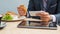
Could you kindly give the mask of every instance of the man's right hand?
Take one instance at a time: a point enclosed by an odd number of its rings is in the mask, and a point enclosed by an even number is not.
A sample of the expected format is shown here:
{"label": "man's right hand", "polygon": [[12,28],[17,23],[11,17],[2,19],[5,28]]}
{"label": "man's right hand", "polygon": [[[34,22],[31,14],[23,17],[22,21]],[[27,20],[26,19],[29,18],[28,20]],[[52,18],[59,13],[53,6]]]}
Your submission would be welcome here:
{"label": "man's right hand", "polygon": [[35,14],[38,16],[40,16],[40,20],[42,20],[42,24],[44,25],[48,25],[50,20],[51,20],[51,17],[49,13],[44,11],[40,11],[42,12]]}

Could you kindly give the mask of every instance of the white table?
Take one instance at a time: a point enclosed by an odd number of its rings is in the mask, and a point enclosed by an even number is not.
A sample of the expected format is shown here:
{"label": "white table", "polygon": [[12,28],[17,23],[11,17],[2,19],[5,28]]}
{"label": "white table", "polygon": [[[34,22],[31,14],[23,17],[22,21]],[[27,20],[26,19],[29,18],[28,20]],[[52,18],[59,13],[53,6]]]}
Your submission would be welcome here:
{"label": "white table", "polygon": [[21,22],[8,22],[6,23],[7,25],[4,29],[0,30],[0,34],[60,34],[60,27],[59,25],[57,30],[49,30],[37,29],[33,29],[21,28],[17,28],[17,25]]}

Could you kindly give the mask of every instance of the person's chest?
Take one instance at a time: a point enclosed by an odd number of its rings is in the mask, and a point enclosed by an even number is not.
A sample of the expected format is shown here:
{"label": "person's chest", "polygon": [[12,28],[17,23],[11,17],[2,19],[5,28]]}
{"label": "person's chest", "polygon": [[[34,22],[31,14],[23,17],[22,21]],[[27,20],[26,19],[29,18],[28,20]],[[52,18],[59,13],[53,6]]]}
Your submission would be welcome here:
{"label": "person's chest", "polygon": [[[43,5],[44,1],[42,0],[34,0],[34,4],[35,6],[39,6]],[[51,6],[55,4],[57,4],[57,0],[47,0],[47,5]]]}
{"label": "person's chest", "polygon": [[[39,3],[43,2],[43,0],[34,0],[34,2]],[[57,1],[58,0],[45,0],[49,2],[49,3],[52,2],[53,2],[53,3]]]}
{"label": "person's chest", "polygon": [[[56,9],[57,4],[57,0],[47,0],[47,7],[46,7],[48,12],[52,14],[54,14]],[[34,0],[34,3],[35,11],[39,11],[44,9],[43,6],[43,0]],[[51,11],[52,11],[52,12],[51,13]]]}

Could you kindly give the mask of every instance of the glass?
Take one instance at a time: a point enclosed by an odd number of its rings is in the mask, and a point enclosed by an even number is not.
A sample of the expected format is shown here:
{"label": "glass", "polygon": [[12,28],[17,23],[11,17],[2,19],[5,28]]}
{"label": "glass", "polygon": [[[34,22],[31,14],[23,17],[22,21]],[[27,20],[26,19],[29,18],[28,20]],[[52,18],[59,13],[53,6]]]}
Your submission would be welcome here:
{"label": "glass", "polygon": [[0,15],[0,29],[2,29],[6,26],[6,22],[3,22],[2,19],[2,15]]}
{"label": "glass", "polygon": [[0,14],[0,26],[1,24],[2,14],[1,16]]}

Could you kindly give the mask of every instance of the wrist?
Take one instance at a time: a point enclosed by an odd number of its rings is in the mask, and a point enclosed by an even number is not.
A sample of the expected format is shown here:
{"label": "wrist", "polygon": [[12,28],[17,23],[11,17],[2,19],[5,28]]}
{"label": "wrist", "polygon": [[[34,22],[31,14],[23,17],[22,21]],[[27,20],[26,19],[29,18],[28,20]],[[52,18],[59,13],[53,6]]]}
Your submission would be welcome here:
{"label": "wrist", "polygon": [[53,18],[50,14],[50,18],[49,22],[53,21]]}
{"label": "wrist", "polygon": [[50,15],[50,19],[51,17],[50,21],[55,22],[56,22],[56,18],[55,15]]}

